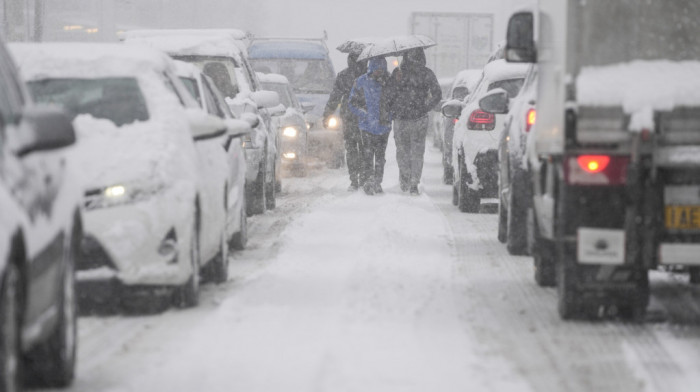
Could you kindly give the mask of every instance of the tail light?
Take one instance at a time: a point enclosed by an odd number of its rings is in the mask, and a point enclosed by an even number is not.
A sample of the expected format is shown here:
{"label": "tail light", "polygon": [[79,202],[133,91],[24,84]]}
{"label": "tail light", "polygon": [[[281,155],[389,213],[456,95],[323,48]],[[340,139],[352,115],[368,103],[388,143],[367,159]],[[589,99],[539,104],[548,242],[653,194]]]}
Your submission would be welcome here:
{"label": "tail light", "polygon": [[565,179],[567,184],[578,185],[624,185],[626,182],[627,172],[630,160],[629,157],[623,156],[591,155],[582,155],[580,156],[568,157],[565,161]]}
{"label": "tail light", "polygon": [[471,113],[468,123],[468,129],[473,130],[493,130],[495,127],[495,115],[491,113],[486,112],[480,109],[477,109]]}
{"label": "tail light", "polygon": [[453,124],[457,124],[457,123],[459,119],[458,118],[454,118],[456,119],[453,119]]}
{"label": "tail light", "polygon": [[527,112],[526,121],[526,127],[524,131],[529,132],[536,121],[536,111],[535,109],[531,109]]}

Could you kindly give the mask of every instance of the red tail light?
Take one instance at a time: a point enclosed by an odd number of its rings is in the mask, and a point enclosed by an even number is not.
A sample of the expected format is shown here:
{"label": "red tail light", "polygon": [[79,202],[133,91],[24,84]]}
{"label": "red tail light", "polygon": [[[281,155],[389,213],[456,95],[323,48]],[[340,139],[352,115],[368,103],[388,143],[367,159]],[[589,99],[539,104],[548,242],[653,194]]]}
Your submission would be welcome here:
{"label": "red tail light", "polygon": [[453,124],[457,124],[457,123],[459,119],[458,118],[454,118],[456,119],[453,119]]}
{"label": "red tail light", "polygon": [[525,132],[529,132],[536,121],[536,110],[534,109],[530,109],[527,114],[526,119],[526,127]]}
{"label": "red tail light", "polygon": [[479,109],[477,109],[471,113],[468,123],[468,129],[473,130],[493,130],[495,127],[495,115],[484,111]]}
{"label": "red tail light", "polygon": [[590,155],[581,155],[583,156],[569,157],[565,162],[565,179],[568,184],[585,185],[623,185],[626,183],[627,171],[630,159],[624,156]]}

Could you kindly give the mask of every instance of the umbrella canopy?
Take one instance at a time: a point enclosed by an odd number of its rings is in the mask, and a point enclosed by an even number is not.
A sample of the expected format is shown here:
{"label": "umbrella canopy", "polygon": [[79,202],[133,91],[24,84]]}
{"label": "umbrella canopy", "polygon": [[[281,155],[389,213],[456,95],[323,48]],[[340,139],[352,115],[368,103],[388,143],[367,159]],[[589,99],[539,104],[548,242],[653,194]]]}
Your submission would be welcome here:
{"label": "umbrella canopy", "polygon": [[428,48],[436,45],[436,43],[429,37],[422,35],[407,35],[405,36],[397,36],[377,42],[364,48],[358,59],[359,60],[363,60],[375,57],[386,56],[398,56],[411,49],[420,48]]}
{"label": "umbrella canopy", "polygon": [[363,38],[359,38],[353,39],[346,41],[339,45],[336,49],[343,53],[355,53],[359,54],[368,46],[373,44],[373,43],[381,40],[381,39],[367,37]]}

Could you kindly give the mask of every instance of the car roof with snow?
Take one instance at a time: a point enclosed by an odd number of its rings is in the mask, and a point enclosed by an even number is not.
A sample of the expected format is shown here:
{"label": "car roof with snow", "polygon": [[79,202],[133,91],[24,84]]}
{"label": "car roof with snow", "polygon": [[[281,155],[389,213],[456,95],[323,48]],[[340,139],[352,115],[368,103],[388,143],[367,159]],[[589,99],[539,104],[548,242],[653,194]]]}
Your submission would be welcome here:
{"label": "car roof with snow", "polygon": [[210,29],[194,30],[184,29],[180,30],[137,30],[126,32],[123,37],[125,43],[148,45],[172,55],[222,56],[235,58],[239,63],[243,57],[247,56],[245,43],[238,38],[242,32],[235,30]]}
{"label": "car roof with snow", "polygon": [[509,63],[502,59],[493,61],[485,66],[483,71],[486,78],[490,81],[496,81],[512,79],[524,78],[529,68],[529,64]]}
{"label": "car roof with snow", "polygon": [[8,45],[13,54],[22,75],[27,80],[34,80],[55,77],[67,77],[84,78],[112,76],[135,76],[148,72],[157,72],[174,71],[173,61],[166,54],[148,47],[137,45],[125,45],[113,43],[13,43]]}
{"label": "car roof with snow", "polygon": [[260,82],[263,83],[285,84],[289,84],[288,78],[283,75],[271,73],[264,73],[258,72],[256,73]]}
{"label": "car roof with snow", "polygon": [[248,54],[251,59],[296,59],[319,60],[324,60],[328,58],[328,51],[324,44],[318,40],[303,40],[268,40],[254,41],[248,48]]}
{"label": "car roof with snow", "polygon": [[454,86],[465,86],[471,91],[474,89],[482,77],[483,71],[482,69],[467,69],[459,72],[455,78],[454,82]]}
{"label": "car roof with snow", "polygon": [[175,71],[178,76],[193,78],[197,78],[201,73],[199,68],[193,64],[184,61],[176,60],[174,61],[175,67]]}

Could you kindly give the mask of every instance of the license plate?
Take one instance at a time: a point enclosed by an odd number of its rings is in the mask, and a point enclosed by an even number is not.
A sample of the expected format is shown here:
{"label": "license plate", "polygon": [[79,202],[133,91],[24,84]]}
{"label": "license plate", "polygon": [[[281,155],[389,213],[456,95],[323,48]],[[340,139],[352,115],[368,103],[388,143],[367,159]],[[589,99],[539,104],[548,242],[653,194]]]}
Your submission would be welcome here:
{"label": "license plate", "polygon": [[667,229],[682,230],[700,230],[700,206],[666,206],[665,213],[665,225]]}

